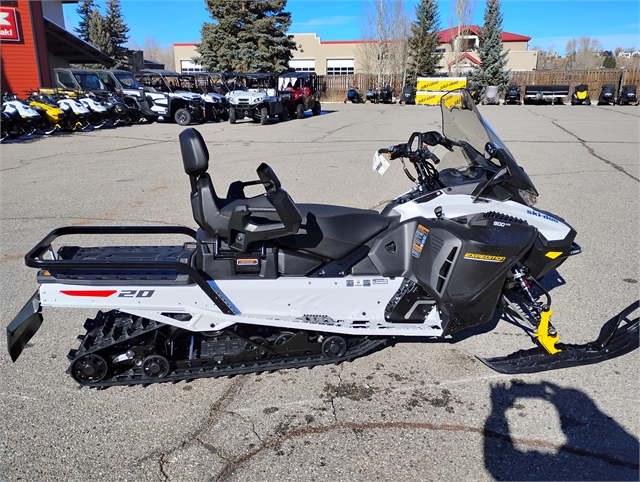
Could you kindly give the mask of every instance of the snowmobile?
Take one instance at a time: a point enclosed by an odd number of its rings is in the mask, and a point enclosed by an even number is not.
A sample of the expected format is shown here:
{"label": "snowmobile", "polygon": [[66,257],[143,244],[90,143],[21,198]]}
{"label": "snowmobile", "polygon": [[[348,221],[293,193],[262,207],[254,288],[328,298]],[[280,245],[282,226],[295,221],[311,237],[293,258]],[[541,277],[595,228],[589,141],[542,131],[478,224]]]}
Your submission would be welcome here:
{"label": "snowmobile", "polygon": [[399,103],[402,104],[402,103],[407,104],[415,104],[416,90],[416,88],[410,85],[406,85],[403,89]]}
{"label": "snowmobile", "polygon": [[357,88],[353,87],[355,88],[350,88],[347,93],[346,97],[343,102],[346,103],[349,101],[353,103],[364,103],[364,100],[359,92]]}
{"label": "snowmobile", "polygon": [[379,97],[379,102],[382,103],[388,104],[393,102],[393,94],[394,90],[388,85],[387,85],[380,90]]}
{"label": "snowmobile", "polygon": [[615,86],[612,84],[604,84],[601,89],[598,100],[598,105],[614,105],[615,101]]}
{"label": "snowmobile", "polygon": [[365,95],[365,104],[366,102],[367,101],[377,104],[379,99],[378,90],[372,87],[368,90],[367,91]]}
{"label": "snowmobile", "polygon": [[2,92],[2,111],[6,117],[11,118],[10,124],[12,129],[10,132],[11,137],[29,136],[35,133],[41,123],[41,117],[39,113],[26,102],[22,101],[15,93]]}
{"label": "snowmobile", "polygon": [[637,87],[634,85],[623,85],[620,90],[617,100],[618,105],[638,105],[637,92]]}
{"label": "snowmobile", "polygon": [[55,101],[48,95],[40,94],[37,92],[32,92],[27,101],[30,106],[36,110],[40,115],[41,119],[39,127],[39,131],[46,135],[52,134],[58,130],[62,130],[62,125],[64,118],[64,113],[57,105]]}
{"label": "snowmobile", "polygon": [[[381,212],[334,205],[296,204],[283,188],[272,168],[263,162],[257,169],[257,180],[231,183],[225,200],[217,195],[208,171],[209,153],[201,133],[190,127],[179,134],[184,169],[189,178],[191,206],[198,230],[180,226],[77,226],[54,229],[25,256],[26,265],[38,269],[39,288],[7,328],[8,353],[14,362],[43,323],[41,306],[105,309],[85,322],[78,348],[69,351],[69,375],[82,386],[102,387],[215,377],[338,363],[359,357],[402,337],[440,338],[488,322],[497,308],[525,327],[539,346],[510,356],[482,360],[490,367],[503,373],[524,373],[593,363],[624,354],[638,346],[638,319],[628,319],[638,302],[612,320],[597,341],[580,346],[561,343],[551,323],[551,296],[539,279],[582,250],[574,240],[577,232],[559,216],[534,208],[538,193],[531,180],[481,116],[467,91],[457,90],[442,96],[443,132],[413,132],[408,142],[375,151],[372,166],[380,175],[398,159],[415,187],[389,202]],[[79,234],[184,235],[192,239],[180,246],[153,246],[51,247],[60,237]],[[265,194],[247,198],[244,187],[262,184]],[[442,166],[466,159],[466,166],[440,168],[436,148],[443,151]]]}
{"label": "snowmobile", "polygon": [[497,86],[488,86],[485,88],[484,95],[482,101],[482,105],[500,105],[499,90]]}
{"label": "snowmobile", "polygon": [[580,84],[575,87],[574,92],[571,97],[571,105],[591,105],[591,102],[588,91],[588,86],[585,84]]}
{"label": "snowmobile", "polygon": [[517,84],[513,83],[507,87],[504,98],[503,105],[514,104],[521,105],[521,89]]}

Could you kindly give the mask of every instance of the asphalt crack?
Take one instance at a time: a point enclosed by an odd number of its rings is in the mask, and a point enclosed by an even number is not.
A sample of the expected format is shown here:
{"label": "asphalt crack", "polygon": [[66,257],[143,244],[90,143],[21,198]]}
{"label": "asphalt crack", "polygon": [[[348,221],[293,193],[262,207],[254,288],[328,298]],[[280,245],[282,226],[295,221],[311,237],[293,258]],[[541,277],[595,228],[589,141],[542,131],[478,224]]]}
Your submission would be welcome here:
{"label": "asphalt crack", "polygon": [[640,179],[634,176],[625,170],[624,167],[620,166],[609,160],[597,154],[594,149],[590,147],[587,143],[587,141],[583,139],[558,123],[557,119],[540,114],[533,111],[529,110],[533,114],[550,120],[552,124],[571,136],[577,140],[588,152],[591,156],[596,158],[618,171],[628,176],[638,182],[640,182]]}
{"label": "asphalt crack", "polygon": [[609,464],[637,470],[640,464],[623,460],[604,454],[584,449],[551,443],[543,440],[518,438],[496,431],[478,427],[450,424],[435,424],[423,422],[372,422],[368,423],[340,422],[331,425],[323,426],[308,426],[294,430],[279,437],[268,440],[250,452],[232,461],[216,480],[221,482],[227,479],[237,468],[265,450],[277,447],[289,440],[309,435],[323,434],[337,430],[348,430],[359,431],[381,429],[405,429],[438,431],[461,432],[481,435],[481,436],[505,441],[514,445],[524,445],[530,447],[546,448],[569,454],[593,458]]}
{"label": "asphalt crack", "polygon": [[552,124],[554,125],[575,138],[586,148],[590,155],[602,161],[613,168],[626,175],[638,182],[640,182],[640,179],[639,179],[628,172],[622,167],[607,159],[597,154],[594,149],[589,146],[586,141],[564,127],[559,124],[555,119],[551,119]]}
{"label": "asphalt crack", "polygon": [[197,442],[211,452],[227,461],[229,464],[229,459],[220,454],[218,450],[214,447],[200,439],[201,435],[217,420],[217,416],[220,410],[230,402],[235,394],[239,392],[246,381],[246,377],[235,377],[230,386],[220,398],[214,402],[210,408],[208,418],[200,427],[170,450],[161,454],[158,461],[159,469],[165,480],[170,480],[170,476],[165,469],[171,455],[186,447],[193,442]]}

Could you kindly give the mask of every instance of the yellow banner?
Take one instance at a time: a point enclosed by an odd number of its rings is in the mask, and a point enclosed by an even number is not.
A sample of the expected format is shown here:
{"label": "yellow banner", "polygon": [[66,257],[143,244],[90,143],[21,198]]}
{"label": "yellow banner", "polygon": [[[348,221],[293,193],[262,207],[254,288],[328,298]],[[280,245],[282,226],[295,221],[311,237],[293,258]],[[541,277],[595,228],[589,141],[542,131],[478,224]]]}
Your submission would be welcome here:
{"label": "yellow banner", "polygon": [[448,91],[461,88],[467,88],[467,79],[464,77],[455,77],[447,78],[449,77],[442,78],[444,77],[423,78],[419,77],[417,80],[417,84],[416,91]]}
{"label": "yellow banner", "polygon": [[443,95],[448,93],[443,91],[438,92],[430,91],[419,91],[416,93],[416,97],[415,101],[416,105],[439,105]]}

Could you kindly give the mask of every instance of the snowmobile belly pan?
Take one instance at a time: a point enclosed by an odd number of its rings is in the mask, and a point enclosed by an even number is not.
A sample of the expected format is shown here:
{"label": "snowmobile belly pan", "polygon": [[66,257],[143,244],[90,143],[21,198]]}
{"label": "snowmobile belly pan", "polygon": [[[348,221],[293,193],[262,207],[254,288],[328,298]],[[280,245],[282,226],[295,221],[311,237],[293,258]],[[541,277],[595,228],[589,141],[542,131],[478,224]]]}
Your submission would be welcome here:
{"label": "snowmobile belly pan", "polygon": [[39,329],[43,321],[41,310],[39,291],[37,290],[25,305],[7,327],[7,346],[11,359],[15,362],[29,341]]}
{"label": "snowmobile belly pan", "polygon": [[[632,320],[626,318],[640,307],[640,302],[637,301],[605,323],[597,340],[586,344],[578,345],[558,343],[556,347],[562,350],[554,354],[550,354],[543,347],[538,347],[528,350],[522,350],[506,356],[486,359],[478,358],[489,367],[501,373],[506,374],[532,373],[557,369],[597,363],[629,353],[639,347],[639,317]],[[620,328],[621,321],[626,321],[625,325]]]}

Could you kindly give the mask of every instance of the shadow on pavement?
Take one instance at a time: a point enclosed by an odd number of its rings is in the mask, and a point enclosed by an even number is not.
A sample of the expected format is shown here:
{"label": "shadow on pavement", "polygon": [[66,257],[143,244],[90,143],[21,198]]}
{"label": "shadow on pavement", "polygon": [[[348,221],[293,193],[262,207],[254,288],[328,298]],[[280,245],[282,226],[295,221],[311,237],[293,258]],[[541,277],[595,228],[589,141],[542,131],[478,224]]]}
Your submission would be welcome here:
{"label": "shadow on pavement", "polygon": [[[638,440],[610,417],[603,413],[589,397],[579,390],[564,388],[548,382],[528,384],[518,379],[512,379],[510,385],[501,384],[493,386],[491,390],[492,412],[486,421],[484,429],[484,456],[486,469],[497,480],[638,480],[639,474],[638,469],[639,447]],[[556,425],[559,416],[559,424],[566,439],[564,445],[540,440],[538,435],[516,437],[511,434],[507,413],[510,409],[511,420],[524,427],[528,424],[535,427],[536,434],[542,432],[545,426]],[[526,409],[534,405],[539,406],[542,400],[554,406],[557,411],[548,411],[545,419],[524,421],[520,424],[517,418],[530,416]]]}

